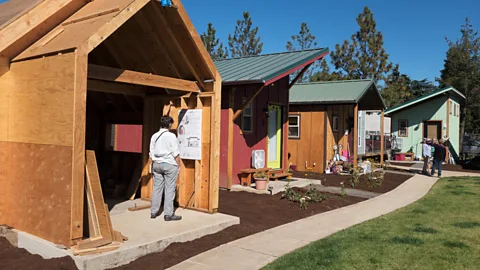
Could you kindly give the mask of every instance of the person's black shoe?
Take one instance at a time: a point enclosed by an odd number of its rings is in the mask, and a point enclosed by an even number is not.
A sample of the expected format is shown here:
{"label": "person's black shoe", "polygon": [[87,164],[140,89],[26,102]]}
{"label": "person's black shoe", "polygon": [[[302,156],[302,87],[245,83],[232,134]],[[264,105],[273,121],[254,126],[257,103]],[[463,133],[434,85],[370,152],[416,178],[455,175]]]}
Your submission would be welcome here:
{"label": "person's black shoe", "polygon": [[158,215],[160,214],[151,214],[151,219],[156,219],[156,217],[160,216]]}
{"label": "person's black shoe", "polygon": [[174,215],[168,216],[166,216],[165,214],[164,219],[166,221],[178,221],[182,219],[182,218],[183,217]]}

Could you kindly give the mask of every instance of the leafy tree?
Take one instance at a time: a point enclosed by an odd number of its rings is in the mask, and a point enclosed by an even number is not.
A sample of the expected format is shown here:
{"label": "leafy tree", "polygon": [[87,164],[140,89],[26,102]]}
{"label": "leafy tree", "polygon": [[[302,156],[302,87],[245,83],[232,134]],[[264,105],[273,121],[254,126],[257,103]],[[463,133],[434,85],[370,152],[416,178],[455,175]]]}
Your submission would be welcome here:
{"label": "leafy tree", "polygon": [[[309,28],[306,22],[302,22],[299,33],[292,36],[292,40],[287,42],[286,48],[290,52],[300,51],[305,50],[318,48],[317,47],[316,37],[311,33]],[[308,69],[298,81],[300,83],[308,81],[312,75],[315,69],[318,69],[318,63],[315,63]],[[296,77],[300,72],[299,70],[291,75],[292,79]]]}
{"label": "leafy tree", "polygon": [[340,80],[344,79],[344,78],[340,72],[331,72],[330,68],[325,58],[323,58],[320,63],[320,65],[319,69],[310,76],[310,81],[314,82],[325,81],[329,81]]}
{"label": "leafy tree", "polygon": [[351,41],[345,40],[342,45],[337,44],[334,51],[331,52],[332,62],[336,69],[341,71],[342,77],[350,79],[363,79],[372,78],[376,80],[387,80],[388,74],[392,68],[392,64],[388,62],[389,57],[383,46],[383,36],[381,32],[376,30],[376,23],[373,14],[369,8],[365,7],[363,12],[357,18],[357,22],[360,28],[356,33],[351,36]]}
{"label": "leafy tree", "polygon": [[227,52],[224,48],[223,43],[220,42],[219,38],[216,37],[216,31],[212,23],[209,23],[208,26],[207,31],[202,34],[201,33],[201,38],[206,48],[213,60],[225,59],[227,56]]}
{"label": "leafy tree", "polygon": [[233,36],[229,34],[228,39],[229,50],[232,57],[242,57],[260,54],[262,52],[263,44],[260,37],[256,35],[258,35],[258,27],[253,27],[253,23],[249,12],[243,12],[243,20],[238,20],[235,29]]}
{"label": "leafy tree", "polygon": [[477,31],[473,27],[468,18],[466,18],[465,23],[461,28],[461,37],[454,41],[446,39],[449,46],[444,63],[444,68],[441,72],[440,84],[443,86],[451,85],[465,95],[466,99],[465,103],[462,107],[460,121],[460,145],[462,145],[464,132],[480,132],[480,105],[478,101],[480,89],[480,38]]}
{"label": "leafy tree", "polygon": [[412,93],[409,86],[411,81],[408,75],[402,74],[399,70],[399,66],[398,64],[393,67],[391,72],[385,82],[386,87],[382,89],[381,93],[383,97],[387,107],[392,107],[404,103],[412,98]]}

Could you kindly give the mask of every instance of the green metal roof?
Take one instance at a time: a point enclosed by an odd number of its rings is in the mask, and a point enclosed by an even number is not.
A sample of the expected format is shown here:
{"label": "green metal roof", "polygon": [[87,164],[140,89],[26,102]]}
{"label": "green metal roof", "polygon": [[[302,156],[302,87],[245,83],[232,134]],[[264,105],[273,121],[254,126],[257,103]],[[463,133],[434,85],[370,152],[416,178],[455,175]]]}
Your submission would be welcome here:
{"label": "green metal roof", "polygon": [[[384,102],[375,84],[374,80],[346,80],[342,81],[320,82],[311,83],[297,84],[292,87],[290,91],[290,104],[342,104],[358,104],[367,93],[370,90],[369,98],[374,98],[377,100],[370,100],[371,104],[375,102],[376,109],[381,109],[385,107]],[[368,103],[369,101],[365,101],[364,103]]]}
{"label": "green metal roof", "polygon": [[288,75],[288,72],[293,72],[302,66],[319,59],[329,51],[326,47],[321,49],[316,49],[292,52],[287,52],[254,56],[221,60],[215,61],[216,66],[221,75],[223,84],[261,83],[264,84],[282,75]]}
{"label": "green metal roof", "polygon": [[394,112],[402,110],[406,108],[435,97],[448,92],[452,92],[461,98],[466,99],[464,95],[453,87],[448,87],[441,89],[437,90],[430,94],[416,98],[405,103],[392,107],[385,111],[385,114],[391,114]]}

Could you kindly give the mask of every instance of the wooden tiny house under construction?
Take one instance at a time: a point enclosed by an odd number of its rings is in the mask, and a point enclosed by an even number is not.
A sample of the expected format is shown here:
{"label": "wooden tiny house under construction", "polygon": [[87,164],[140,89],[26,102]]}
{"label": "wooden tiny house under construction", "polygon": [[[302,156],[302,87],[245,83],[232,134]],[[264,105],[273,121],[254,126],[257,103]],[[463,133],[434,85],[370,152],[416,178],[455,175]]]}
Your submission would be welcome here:
{"label": "wooden tiny house under construction", "polygon": [[202,109],[202,160],[183,160],[178,183],[178,200],[180,205],[212,213],[218,208],[221,79],[180,1],[173,1],[173,7],[162,7],[160,2],[151,0],[53,0],[33,1],[18,13],[12,12],[0,27],[0,173],[0,224],[6,224],[55,243],[71,246],[84,238],[85,154],[86,150],[96,150],[100,173],[106,165],[111,170],[120,170],[123,164],[109,165],[112,153],[106,150],[107,126],[111,124],[142,124],[143,138],[141,155],[130,157],[133,163],[137,158],[141,163],[142,177],[139,183],[142,198],[151,198],[152,182],[148,167],[149,139],[158,129],[161,115],[170,115],[178,122],[179,111],[183,109]]}

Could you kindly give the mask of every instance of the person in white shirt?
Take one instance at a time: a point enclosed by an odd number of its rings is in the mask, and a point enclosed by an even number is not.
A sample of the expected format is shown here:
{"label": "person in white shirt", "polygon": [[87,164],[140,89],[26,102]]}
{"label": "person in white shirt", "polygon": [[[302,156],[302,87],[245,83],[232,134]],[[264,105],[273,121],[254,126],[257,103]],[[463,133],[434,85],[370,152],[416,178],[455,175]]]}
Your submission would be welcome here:
{"label": "person in white shirt", "polygon": [[169,131],[174,121],[170,116],[163,116],[160,121],[160,130],[151,137],[150,147],[150,151],[149,155],[152,161],[152,167],[151,167],[154,178],[154,189],[152,195],[151,218],[154,219],[161,214],[159,213],[163,194],[165,191],[164,210],[164,221],[178,221],[183,217],[175,215],[173,202],[174,203],[176,188],[176,181],[179,173],[180,163],[178,140],[175,135]]}
{"label": "person in white shirt", "polygon": [[422,173],[426,175],[429,175],[429,163],[432,156],[431,144],[431,140],[429,139],[424,139],[423,144],[423,151],[422,155],[424,160],[424,163]]}

